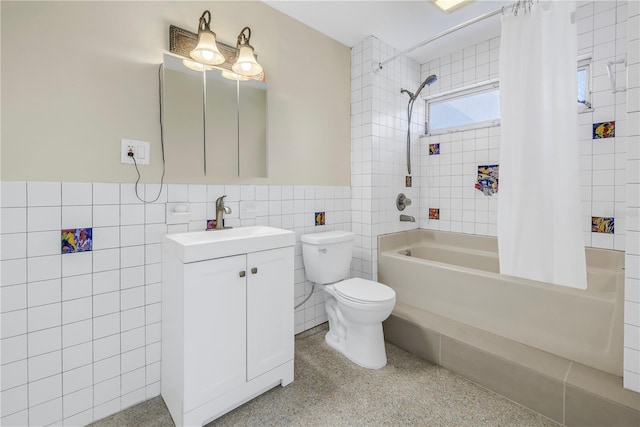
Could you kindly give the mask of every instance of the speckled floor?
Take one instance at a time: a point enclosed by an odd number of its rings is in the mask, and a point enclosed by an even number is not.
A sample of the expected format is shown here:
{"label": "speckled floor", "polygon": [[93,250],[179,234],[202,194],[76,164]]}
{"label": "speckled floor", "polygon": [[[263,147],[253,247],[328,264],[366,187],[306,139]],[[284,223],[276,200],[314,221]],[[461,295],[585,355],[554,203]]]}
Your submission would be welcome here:
{"label": "speckled floor", "polygon": [[[357,366],[327,346],[324,341],[325,324],[296,336],[295,367],[295,381],[284,388],[278,386],[207,425],[208,427],[221,426],[507,426],[559,426],[556,423],[475,384],[441,367],[434,365],[404,351],[391,344],[386,344],[388,363],[384,369],[370,370]],[[161,396],[91,424],[96,427],[136,426],[153,427],[174,426]]]}

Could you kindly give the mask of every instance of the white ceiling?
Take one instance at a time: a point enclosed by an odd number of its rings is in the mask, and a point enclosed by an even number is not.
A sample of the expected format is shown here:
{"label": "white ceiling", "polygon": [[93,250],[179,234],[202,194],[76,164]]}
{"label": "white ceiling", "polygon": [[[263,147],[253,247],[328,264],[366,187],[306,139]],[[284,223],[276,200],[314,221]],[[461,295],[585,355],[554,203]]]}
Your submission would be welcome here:
{"label": "white ceiling", "polygon": [[[441,11],[429,0],[402,1],[398,0],[368,0],[346,1],[322,0],[262,0],[268,5],[344,44],[351,47],[371,35],[401,51],[408,49],[444,31],[464,22],[512,3],[512,1],[484,0],[476,0],[448,14]],[[421,64],[451,52],[500,34],[500,14],[469,26],[428,44],[409,53],[407,55]]]}

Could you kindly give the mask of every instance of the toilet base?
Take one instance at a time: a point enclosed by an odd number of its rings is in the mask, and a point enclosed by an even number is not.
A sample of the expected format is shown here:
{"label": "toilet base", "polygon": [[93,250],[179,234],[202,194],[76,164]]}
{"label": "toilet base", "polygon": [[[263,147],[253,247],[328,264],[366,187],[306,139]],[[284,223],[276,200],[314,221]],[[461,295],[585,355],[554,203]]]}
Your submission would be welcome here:
{"label": "toilet base", "polygon": [[381,322],[373,325],[366,325],[356,324],[346,325],[346,338],[340,338],[330,330],[325,336],[325,342],[331,347],[342,354],[350,360],[358,365],[368,369],[379,369],[385,367],[387,362],[382,324]]}

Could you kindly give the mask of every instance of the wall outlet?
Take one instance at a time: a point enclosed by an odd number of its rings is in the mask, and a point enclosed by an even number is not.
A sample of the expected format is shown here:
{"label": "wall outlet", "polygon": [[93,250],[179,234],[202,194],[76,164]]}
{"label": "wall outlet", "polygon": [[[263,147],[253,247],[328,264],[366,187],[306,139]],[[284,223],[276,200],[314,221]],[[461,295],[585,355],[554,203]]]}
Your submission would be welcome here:
{"label": "wall outlet", "polygon": [[121,163],[128,164],[132,164],[134,163],[133,159],[129,156],[129,152],[133,152],[137,165],[148,165],[150,161],[150,142],[122,138],[121,141]]}

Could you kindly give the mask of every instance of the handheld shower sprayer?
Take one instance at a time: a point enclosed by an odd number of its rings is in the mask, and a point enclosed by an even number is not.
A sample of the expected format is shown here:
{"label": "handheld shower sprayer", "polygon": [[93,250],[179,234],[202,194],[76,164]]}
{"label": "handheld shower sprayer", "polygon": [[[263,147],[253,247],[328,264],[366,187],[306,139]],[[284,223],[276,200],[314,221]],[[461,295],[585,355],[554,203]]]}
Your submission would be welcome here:
{"label": "handheld shower sprayer", "polygon": [[432,84],[437,81],[437,77],[434,73],[425,79],[421,84],[415,93],[415,94],[405,89],[401,89],[401,93],[407,93],[410,98],[407,109],[408,122],[407,137],[407,162],[408,174],[411,175],[410,148],[410,133],[411,119],[413,104],[417,98],[424,87]]}
{"label": "handheld shower sprayer", "polygon": [[410,98],[410,102],[415,101],[415,100],[418,96],[425,86],[428,86],[432,84],[436,81],[437,81],[437,77],[435,74],[431,74],[433,75],[428,76],[421,84],[415,93],[415,94],[406,89],[401,89],[401,93],[406,93],[408,94]]}
{"label": "handheld shower sprayer", "polygon": [[428,76],[421,84],[413,97],[413,98],[417,98],[417,97],[423,89],[425,86],[433,84],[437,80],[437,76],[435,74]]}

